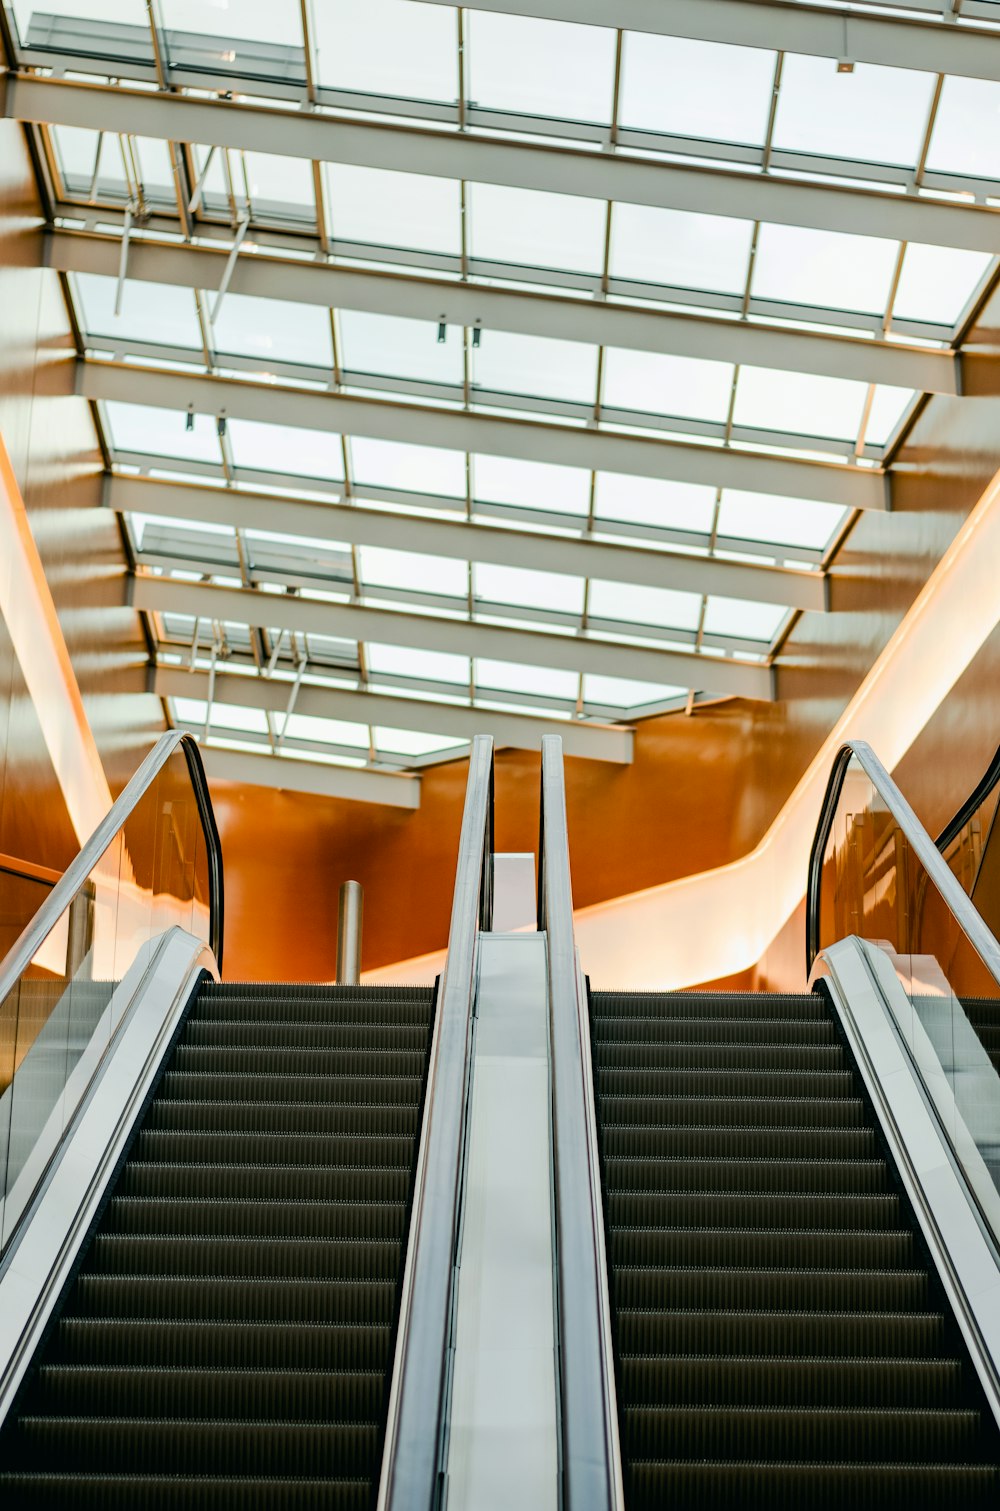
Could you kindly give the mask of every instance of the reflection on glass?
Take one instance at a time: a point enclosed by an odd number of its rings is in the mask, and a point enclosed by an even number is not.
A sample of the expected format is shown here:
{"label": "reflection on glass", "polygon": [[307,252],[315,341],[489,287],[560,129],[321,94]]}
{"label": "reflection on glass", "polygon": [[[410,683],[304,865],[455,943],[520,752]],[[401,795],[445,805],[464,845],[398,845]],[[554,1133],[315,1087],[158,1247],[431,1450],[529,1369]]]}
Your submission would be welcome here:
{"label": "reflection on glass", "polygon": [[855,935],[877,946],[872,958],[882,991],[951,1145],[994,1237],[1000,1239],[1000,1079],[995,1034],[1000,1021],[1000,953],[992,940],[977,947],[915,853],[898,820],[855,754],[845,769],[820,871],[818,944],[821,949],[845,937]]}
{"label": "reflection on glass", "polygon": [[201,818],[183,748],[178,746],[90,873],[0,1006],[0,1249],[8,1241],[121,1022],[137,985],[166,931],[178,925],[209,944],[211,927],[209,862]]}

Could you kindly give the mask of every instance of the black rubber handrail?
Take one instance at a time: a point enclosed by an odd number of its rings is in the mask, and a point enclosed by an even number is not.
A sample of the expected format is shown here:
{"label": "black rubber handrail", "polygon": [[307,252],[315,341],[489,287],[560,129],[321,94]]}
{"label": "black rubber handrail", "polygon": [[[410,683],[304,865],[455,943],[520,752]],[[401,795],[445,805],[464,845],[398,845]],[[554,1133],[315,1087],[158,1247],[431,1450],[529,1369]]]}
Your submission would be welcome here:
{"label": "black rubber handrail", "polygon": [[561,737],[543,738],[538,891],[538,928],[546,932],[550,1030],[555,1214],[561,1505],[567,1511],[614,1511],[619,1504],[621,1467],[601,1200],[599,1163],[586,1010],[576,952]]}
{"label": "black rubber handrail", "polygon": [[999,746],[989,765],[976,786],[935,840],[938,849],[944,851],[953,841],[1000,782],[1000,748]]}
{"label": "black rubber handrail", "polygon": [[472,1020],[479,933],[491,929],[493,909],[493,738],[476,736],[471,753],[445,970],[439,986],[410,1230],[408,1270],[404,1280],[378,1506],[389,1511],[430,1511],[437,1505],[442,1471],[452,1346],[451,1336],[471,1052]]}
{"label": "black rubber handrail", "polygon": [[221,971],[224,927],[223,869],[221,847],[204,768],[197,742],[191,734],[174,729],[163,733],[62,876],[0,964],[0,1004],[6,1000],[48,936],[78,894],[86,887],[92,871],[179,746],[185,755],[206,843],[209,877],[209,944]]}

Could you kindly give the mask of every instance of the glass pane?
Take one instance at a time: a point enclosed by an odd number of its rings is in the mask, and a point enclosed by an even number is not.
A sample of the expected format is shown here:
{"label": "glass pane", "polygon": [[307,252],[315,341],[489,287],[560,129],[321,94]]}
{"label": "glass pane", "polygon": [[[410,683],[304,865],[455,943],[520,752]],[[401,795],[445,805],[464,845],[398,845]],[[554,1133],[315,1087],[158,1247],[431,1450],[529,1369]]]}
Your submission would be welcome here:
{"label": "glass pane", "polygon": [[725,489],[721,498],[718,527],[720,536],[821,550],[825,549],[846,518],[846,510],[836,505],[808,500],[782,498],[739,490]]}
{"label": "glass pane", "polygon": [[582,197],[478,183],[468,184],[468,222],[471,257],[543,268],[599,273],[602,268],[606,218],[605,202]]}
{"label": "glass pane", "polygon": [[578,615],[583,609],[583,580],[571,576],[543,571],[477,563],[474,569],[475,590],[476,598],[490,603],[536,607]]}
{"label": "glass pane", "polygon": [[466,562],[421,553],[366,546],[358,551],[360,575],[363,586],[395,588],[454,597],[465,600],[468,589],[468,567]]}
{"label": "glass pane", "polygon": [[598,580],[591,580],[588,602],[588,619],[606,619],[626,624],[633,622],[666,628],[693,631],[697,628],[701,601],[700,594],[675,590]]}
{"label": "glass pane", "polygon": [[[33,0],[13,0],[12,7],[19,39],[23,45],[43,48],[50,45],[66,50],[100,56],[117,56],[124,39],[115,39],[110,27],[128,27],[126,56],[152,59],[152,43],[144,0],[56,0],[56,4],[35,4]],[[74,22],[84,23],[75,27]]]}
{"label": "glass pane", "polygon": [[201,357],[202,346],[194,293],[190,290],[162,284],[140,283],[127,279],[123,285],[120,314],[115,313],[117,279],[87,274],[77,274],[75,278],[78,314],[82,330],[88,335],[102,335],[123,340],[190,348]]}
{"label": "glass pane", "polygon": [[614,520],[702,534],[711,531],[717,490],[709,486],[668,482],[613,473],[598,473],[596,477],[596,516],[598,520]]}
{"label": "glass pane", "polygon": [[763,143],[766,130],[775,66],[774,54],[766,51],[650,34],[625,33],[620,118],[622,126],[716,140]]}
{"label": "glass pane", "polygon": [[136,988],[164,932],[176,924],[210,943],[210,906],[207,852],[184,751],[177,749],[45,937],[0,1010],[0,1247],[8,1242],[130,1006]]}
{"label": "glass pane", "polygon": [[229,51],[238,50],[240,41],[271,43],[302,48],[303,42],[299,0],[240,0],[232,5],[229,0],[167,0],[161,0],[161,15],[164,26],[170,29],[209,35],[224,40]]}
{"label": "glass pane", "polygon": [[455,684],[467,689],[470,676],[470,662],[468,657],[442,652],[436,652],[369,643],[367,647],[367,662],[370,673],[389,676]]}
{"label": "glass pane", "polygon": [[733,376],[733,367],[726,363],[629,350],[610,348],[605,352],[603,403],[610,407],[664,415],[724,422],[728,412]]}
{"label": "glass pane", "polygon": [[706,604],[704,623],[705,634],[760,641],[770,643],[785,617],[787,610],[779,606],[740,599],[709,597]]}
{"label": "glass pane", "polygon": [[344,471],[341,438],[337,435],[272,423],[232,419],[228,425],[228,435],[236,468],[252,469],[308,477],[336,483],[343,479]]}
{"label": "glass pane", "polygon": [[227,293],[212,328],[212,338],[216,352],[221,356],[230,353],[260,358],[264,366],[271,359],[328,369],[333,365],[332,337],[326,311],[284,300]]}
{"label": "glass pane", "polygon": [[465,454],[439,448],[353,437],[350,443],[353,483],[359,488],[369,485],[378,489],[431,495],[435,497],[464,498],[466,491]]}
{"label": "glass pane", "polygon": [[1000,104],[1000,83],[990,80],[948,77],[944,81],[927,160],[928,170],[939,170],[993,179],[1000,177],[1000,145],[996,125]]}
{"label": "glass pane", "polygon": [[474,664],[477,693],[487,697],[490,690],[524,693],[566,699],[575,699],[579,680],[576,673],[508,662],[479,658]]}
{"label": "glass pane", "polygon": [[457,181],[395,171],[338,165],[324,165],[329,234],[337,240],[458,255],[461,251],[461,188]]}
{"label": "glass pane", "polygon": [[951,906],[917,857],[888,804],[854,755],[845,771],[823,857],[820,883],[819,948],[850,935],[860,936],[872,946],[871,957],[881,990],[959,1164],[995,1239],[1000,1237],[1000,1063],[990,1038],[1000,998],[1000,979],[959,922]]}
{"label": "glass pane", "polygon": [[615,32],[607,28],[478,11],[468,12],[469,102],[486,109],[539,115],[581,121],[610,122],[614,84]]}
{"label": "glass pane", "polygon": [[753,231],[752,222],[727,217],[616,203],[612,215],[610,271],[611,277],[695,290],[701,289],[741,295],[746,282]]}
{"label": "glass pane", "polygon": [[585,516],[589,508],[590,474],[585,470],[557,464],[528,462],[478,454],[472,458],[473,474],[473,496],[478,501],[508,504],[524,508]]}
{"label": "glass pane", "polygon": [[463,343],[461,329],[446,329],[444,342],[438,340],[438,325],[432,322],[345,310],[339,317],[341,342],[340,361],[349,382],[351,372],[460,385],[463,380]]}
{"label": "glass pane", "polygon": [[884,311],[897,259],[897,242],[857,235],[767,224],[761,226],[751,293],[757,298],[838,309],[880,313]]}
{"label": "glass pane", "polygon": [[116,450],[201,462],[221,462],[221,452],[214,419],[201,415],[194,415],[193,428],[188,429],[184,413],[113,401],[105,404],[111,443]]}
{"label": "glass pane", "polygon": [[991,260],[989,254],[910,243],[906,248],[900,279],[893,306],[894,317],[940,323],[950,326],[957,322],[989,268]]}
{"label": "glass pane", "polygon": [[512,334],[491,330],[483,334],[480,347],[471,350],[473,386],[510,394],[533,395],[592,404],[596,400],[597,377],[597,348],[572,341]]}
{"label": "glass pane", "polygon": [[458,33],[455,13],[449,7],[419,4],[419,0],[366,0],[362,6],[354,0],[321,0],[312,10],[314,40],[319,80],[325,86],[352,91],[448,102],[458,99],[457,46]]}
{"label": "glass pane", "polygon": [[425,734],[417,731],[403,730],[379,726],[374,729],[375,747],[386,754],[415,757],[456,749],[464,749],[469,741],[438,734]]}
{"label": "glass pane", "polygon": [[835,60],[789,54],[784,61],[775,127],[775,148],[889,164],[915,165],[918,160],[934,85],[933,76],[905,69],[856,64],[851,73],[838,73]]}
{"label": "glass pane", "polygon": [[861,382],[743,366],[740,370],[734,412],[734,424],[767,430],[793,432],[806,436],[856,439],[867,395],[867,386]]}
{"label": "glass pane", "polygon": [[656,704],[685,695],[687,689],[678,686],[653,684],[629,679],[624,679],[593,674],[586,674],[583,679],[583,697],[585,706],[595,709],[621,710],[641,709],[643,705]]}

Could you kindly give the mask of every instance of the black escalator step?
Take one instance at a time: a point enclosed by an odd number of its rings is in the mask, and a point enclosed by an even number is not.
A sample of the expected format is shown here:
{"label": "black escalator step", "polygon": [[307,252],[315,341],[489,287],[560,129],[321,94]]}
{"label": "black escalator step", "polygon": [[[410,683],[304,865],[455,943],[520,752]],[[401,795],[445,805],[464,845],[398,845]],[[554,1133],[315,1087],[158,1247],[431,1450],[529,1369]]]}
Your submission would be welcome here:
{"label": "black escalator step", "polygon": [[159,1419],[76,1417],[35,1417],[22,1415],[17,1424],[17,1449],[46,1463],[58,1462],[62,1469],[131,1471],[135,1472],[294,1475],[313,1478],[326,1474],[344,1479],[371,1474],[380,1430],[373,1424],[304,1423],[178,1418]]}
{"label": "black escalator step", "polygon": [[169,1069],[165,1072],[161,1084],[160,1096],[188,1101],[245,1101],[317,1103],[326,1100],[333,1104],[361,1103],[402,1104],[418,1108],[422,1092],[422,1079],[419,1075],[400,1076],[252,1073],[215,1073]]}
{"label": "black escalator step", "polygon": [[829,1018],[829,1008],[819,995],[777,995],[758,993],[714,993],[638,991],[618,992],[594,991],[591,996],[594,1021],[625,1017],[664,1017],[668,1016],[718,1018]]}
{"label": "black escalator step", "polygon": [[[836,1311],[865,1311],[919,1309],[928,1305],[929,1280],[925,1270],[846,1270],[783,1268],[665,1268],[616,1266],[613,1279],[616,1306],[630,1310],[769,1309]],[[795,1250],[789,1245],[789,1258]]]}
{"label": "black escalator step", "polygon": [[759,1266],[770,1268],[787,1264],[793,1254],[797,1266],[822,1268],[858,1266],[867,1270],[912,1268],[916,1256],[912,1231],[900,1228],[842,1230],[830,1229],[707,1227],[618,1228],[610,1234],[610,1258],[613,1266]]}
{"label": "black escalator step", "polygon": [[778,1096],[721,1094],[710,1098],[696,1095],[606,1092],[599,1097],[600,1118],[604,1128],[658,1125],[664,1128],[682,1127],[839,1128],[859,1128],[866,1125],[864,1103],[857,1096]]}
{"label": "black escalator step", "polygon": [[141,1316],[132,1318],[110,1315],[82,1317],[64,1315],[59,1321],[47,1361],[96,1365],[239,1369],[383,1370],[387,1366],[391,1332],[389,1323],[354,1322],[348,1323],[273,1323],[242,1320],[237,1328],[228,1320],[219,1321]]}
{"label": "black escalator step", "polygon": [[0,1472],[0,1497],[4,1504],[28,1508],[73,1507],[73,1511],[369,1511],[371,1495],[370,1479],[238,1477],[97,1473],[69,1473],[46,1471],[21,1474]]}
{"label": "black escalator step", "polygon": [[109,1205],[101,1226],[105,1234],[182,1235],[222,1235],[228,1238],[266,1238],[374,1241],[383,1240],[401,1241],[404,1235],[407,1203],[285,1201],[275,1200],[262,1201],[115,1196]]}
{"label": "black escalator step", "polygon": [[878,1153],[873,1130],[869,1128],[784,1128],[688,1126],[618,1125],[604,1128],[603,1147],[607,1160],[668,1155],[679,1158],[830,1159],[870,1159]]}
{"label": "black escalator step", "polygon": [[711,1357],[682,1355],[662,1357],[627,1356],[620,1361],[621,1396],[633,1405],[787,1405],[801,1407],[815,1405],[934,1407],[950,1404],[959,1397],[963,1374],[961,1361],[956,1358],[857,1358],[805,1357],[780,1359],[750,1356]]}
{"label": "black escalator step", "polygon": [[820,1354],[844,1357],[891,1355],[895,1357],[939,1355],[945,1347],[945,1320],[940,1313],[891,1312],[841,1313],[770,1311],[694,1311],[665,1313],[618,1310],[618,1339],[621,1355],[690,1353],[706,1355],[756,1354],[777,1357]]}
{"label": "black escalator step", "polygon": [[632,1069],[598,1069],[598,1090],[601,1097],[629,1095],[647,1101],[652,1097],[725,1098],[729,1097],[766,1098],[814,1097],[826,1099],[853,1096],[856,1080],[850,1070],[812,1071],[748,1069],[702,1069],[689,1068]]}
{"label": "black escalator step", "polygon": [[884,1192],[887,1188],[887,1171],[883,1160],[813,1160],[742,1158],[709,1158],[619,1157],[605,1159],[605,1170],[608,1194],[619,1192],[764,1192],[787,1193],[799,1192],[852,1194]]}
{"label": "black escalator step", "polygon": [[315,1020],[303,1022],[262,1020],[217,1022],[192,1016],[186,1025],[183,1042],[188,1045],[219,1048],[334,1049],[377,1052],[392,1050],[425,1054],[428,1037],[428,1026],[397,1024],[391,1022],[360,1024]]}
{"label": "black escalator step", "polygon": [[32,1414],[126,1416],[218,1416],[234,1419],[338,1420],[344,1422],[378,1422],[383,1406],[385,1379],[382,1370],[360,1371],[213,1369],[46,1364],[36,1373],[26,1408]]}
{"label": "black escalator step", "polygon": [[806,1193],[696,1192],[657,1193],[616,1191],[608,1193],[607,1206],[611,1229],[618,1227],[678,1226],[804,1228],[899,1228],[901,1217],[900,1201],[896,1195]]}
{"label": "black escalator step", "polygon": [[327,1201],[342,1200],[395,1202],[408,1199],[410,1179],[409,1169],[376,1167],[328,1168],[311,1166],[174,1164],[133,1160],[127,1163],[117,1188],[122,1195],[160,1197],[298,1200]]}
{"label": "black escalator step", "polygon": [[751,1455],[788,1461],[848,1457],[932,1463],[977,1458],[981,1444],[981,1422],[978,1410],[930,1408],[888,1409],[884,1408],[700,1406],[692,1407],[629,1407],[623,1414],[623,1449],[630,1459],[661,1459],[677,1455],[690,1458],[747,1457]]}
{"label": "black escalator step", "polygon": [[800,1018],[748,1017],[734,1021],[732,1017],[696,1018],[671,1016],[595,1019],[593,1038],[598,1056],[602,1058],[606,1050],[613,1046],[683,1043],[755,1043],[805,1045],[833,1044],[837,1042],[832,1019],[813,1017]]}
{"label": "black escalator step", "polygon": [[294,1322],[367,1324],[380,1327],[391,1323],[396,1289],[394,1280],[363,1278],[328,1281],[230,1277],[84,1273],[79,1276],[67,1306],[68,1314],[89,1317],[152,1318],[277,1323]]}
{"label": "black escalator step", "polygon": [[137,1159],[150,1162],[191,1163],[200,1161],[213,1164],[342,1165],[353,1166],[410,1167],[414,1153],[413,1136],[341,1135],[270,1132],[260,1134],[203,1130],[180,1131],[143,1129],[134,1146]]}
{"label": "black escalator step", "polygon": [[202,1235],[165,1236],[161,1233],[140,1236],[98,1233],[88,1256],[88,1274],[125,1274],[187,1276],[214,1275],[218,1277],[287,1277],[294,1280],[396,1279],[400,1270],[402,1251],[400,1242],[316,1239],[265,1238],[258,1235],[236,1238]]}
{"label": "black escalator step", "polygon": [[717,1070],[776,1073],[785,1072],[843,1072],[846,1065],[844,1051],[838,1043],[820,1044],[771,1043],[765,1039],[750,1043],[731,1039],[722,1042],[600,1043],[597,1048],[597,1063],[603,1076],[618,1069],[636,1075],[663,1070],[672,1071],[692,1070],[701,1073]]}
{"label": "black escalator step", "polygon": [[422,1075],[426,1056],[422,1050],[309,1048],[284,1048],[261,1044],[226,1047],[204,1046],[182,1042],[176,1047],[171,1063],[177,1073],[209,1073],[243,1075],[265,1072],[269,1075],[289,1074],[314,1076],[418,1077]]}
{"label": "black escalator step", "polygon": [[399,1003],[412,1002],[431,1006],[434,989],[424,986],[399,984],[349,985],[335,985],[328,983],[296,982],[286,983],[265,982],[205,981],[200,988],[199,1001],[230,998],[245,1001],[307,1001],[314,1000],[346,1003],[365,1002]]}
{"label": "black escalator step", "polygon": [[635,1461],[629,1466],[628,1511],[660,1511],[664,1507],[723,1507],[741,1511],[800,1511],[805,1505],[812,1511],[917,1511],[965,1511],[995,1505],[1000,1479],[995,1467],[976,1463],[876,1463],[869,1460],[844,1460],[822,1463],[699,1460],[666,1462]]}
{"label": "black escalator step", "polygon": [[209,1129],[216,1132],[249,1133],[293,1133],[350,1136],[416,1137],[419,1125],[418,1105],[310,1102],[248,1101],[181,1101],[159,1096],[153,1100],[144,1124],[145,1129],[184,1131]]}

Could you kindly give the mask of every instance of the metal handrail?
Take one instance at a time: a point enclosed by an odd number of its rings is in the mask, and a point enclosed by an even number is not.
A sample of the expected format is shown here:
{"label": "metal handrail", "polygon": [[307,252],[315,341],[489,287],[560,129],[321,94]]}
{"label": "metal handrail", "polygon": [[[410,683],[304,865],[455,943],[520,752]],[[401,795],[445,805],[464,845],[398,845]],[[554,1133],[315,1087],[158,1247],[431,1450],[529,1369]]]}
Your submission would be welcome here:
{"label": "metal handrail", "polygon": [[840,748],[831,771],[810,855],[807,889],[807,918],[806,935],[807,971],[811,971],[820,950],[820,900],[823,860],[848,766],[856,758],[921,865],[970,943],[996,981],[1000,984],[1000,945],[992,934],[895,782],[866,741],[849,741]]}
{"label": "metal handrail", "polygon": [[11,948],[0,964],[0,1003],[4,1002],[70,904],[86,885],[93,870],[178,746],[183,747],[205,836],[209,870],[210,946],[220,968],[222,963],[224,903],[221,846],[210,799],[207,780],[197,743],[190,734],[174,729],[161,735],[123,790]]}
{"label": "metal handrail", "polygon": [[378,1505],[388,1511],[430,1511],[436,1504],[442,1466],[452,1345],[453,1290],[457,1255],[474,994],[479,933],[491,928],[493,899],[493,738],[478,735],[473,742],[461,832],[446,965],[439,987],[412,1211]]}
{"label": "metal handrail", "polygon": [[621,1467],[595,1109],[592,1083],[588,1018],[576,953],[561,737],[542,738],[542,760],[537,927],[546,932],[551,1046],[554,1184],[557,1252],[557,1324],[561,1443],[561,1505],[574,1511],[611,1511],[621,1503]]}

